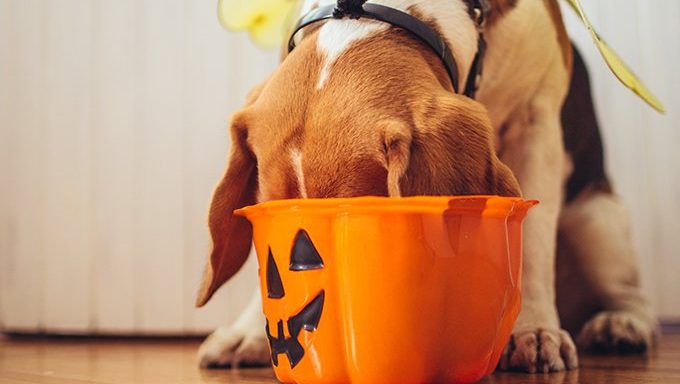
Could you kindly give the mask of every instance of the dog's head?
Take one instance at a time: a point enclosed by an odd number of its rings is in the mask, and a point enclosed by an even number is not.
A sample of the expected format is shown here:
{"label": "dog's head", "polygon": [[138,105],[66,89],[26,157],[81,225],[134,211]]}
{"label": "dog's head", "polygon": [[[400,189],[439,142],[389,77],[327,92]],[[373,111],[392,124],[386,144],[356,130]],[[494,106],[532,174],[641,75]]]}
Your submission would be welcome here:
{"label": "dog's head", "polygon": [[329,65],[324,53],[317,49],[318,31],[311,34],[287,57],[267,81],[251,92],[244,108],[233,115],[231,122],[232,151],[225,174],[214,192],[209,218],[213,247],[197,302],[200,306],[243,265],[248,255],[252,238],[252,227],[244,218],[233,216],[233,210],[256,202],[288,198],[319,198],[376,195],[386,196],[491,194],[517,196],[521,193],[512,172],[496,158],[492,142],[492,127],[485,108],[475,101],[452,92],[447,74],[439,60],[431,51],[405,33],[391,28],[377,33],[346,50]]}

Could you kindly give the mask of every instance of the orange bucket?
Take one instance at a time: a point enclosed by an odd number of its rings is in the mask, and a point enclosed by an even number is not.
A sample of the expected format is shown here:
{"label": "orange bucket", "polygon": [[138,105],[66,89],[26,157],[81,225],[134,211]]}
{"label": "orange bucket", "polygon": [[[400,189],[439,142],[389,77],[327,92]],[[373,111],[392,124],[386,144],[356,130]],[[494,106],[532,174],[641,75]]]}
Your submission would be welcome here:
{"label": "orange bucket", "polygon": [[521,245],[521,224],[528,210],[536,201],[490,196],[466,196],[462,197],[416,197],[398,198],[376,197],[278,200],[243,208],[235,213],[247,217],[253,224],[266,326],[276,375],[281,382],[314,383],[365,382],[370,383],[473,382],[494,371],[520,309]]}

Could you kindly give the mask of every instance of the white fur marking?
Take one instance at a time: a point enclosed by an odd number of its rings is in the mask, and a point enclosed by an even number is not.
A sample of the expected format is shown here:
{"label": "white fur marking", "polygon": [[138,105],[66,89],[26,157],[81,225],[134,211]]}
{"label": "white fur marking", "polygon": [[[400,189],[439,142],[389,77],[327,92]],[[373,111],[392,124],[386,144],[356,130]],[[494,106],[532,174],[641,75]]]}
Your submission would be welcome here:
{"label": "white fur marking", "polygon": [[366,38],[379,31],[386,29],[386,25],[370,21],[348,20],[330,20],[321,28],[318,37],[317,45],[319,50],[324,54],[324,63],[320,72],[317,89],[321,89],[324,85],[329,75],[329,68],[340,55],[344,51],[354,42]]}
{"label": "white fur marking", "polygon": [[[465,79],[477,48],[477,33],[473,23],[468,14],[467,8],[463,1],[439,0],[372,0],[371,3],[381,4],[407,12],[409,7],[413,7],[429,19],[433,19],[449,42],[457,62],[461,79]],[[329,76],[329,70],[334,61],[353,43],[389,28],[388,24],[380,22],[367,20],[331,20],[321,27],[317,44],[318,48],[325,56],[316,89],[322,89]],[[302,8],[303,13],[309,11],[313,5],[322,6],[336,2],[331,0],[307,0]],[[463,82],[459,86],[464,87]]]}
{"label": "white fur marking", "polygon": [[307,195],[303,170],[302,165],[302,155],[300,151],[293,148],[290,153],[292,162],[297,178],[299,189],[300,194],[302,198],[307,198]]}

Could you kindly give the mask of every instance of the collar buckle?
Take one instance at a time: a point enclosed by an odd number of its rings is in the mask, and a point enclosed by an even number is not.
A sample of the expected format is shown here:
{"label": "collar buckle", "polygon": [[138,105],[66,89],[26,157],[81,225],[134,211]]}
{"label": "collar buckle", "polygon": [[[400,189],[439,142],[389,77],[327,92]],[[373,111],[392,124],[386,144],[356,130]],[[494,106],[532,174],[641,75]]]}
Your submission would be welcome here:
{"label": "collar buckle", "polygon": [[477,29],[479,33],[482,33],[486,23],[486,17],[490,10],[490,5],[488,0],[473,0],[471,15],[475,23]]}
{"label": "collar buckle", "polygon": [[363,15],[365,11],[363,7],[367,0],[338,0],[335,7],[333,10],[332,18],[337,19],[341,19],[347,16],[351,19],[359,19]]}

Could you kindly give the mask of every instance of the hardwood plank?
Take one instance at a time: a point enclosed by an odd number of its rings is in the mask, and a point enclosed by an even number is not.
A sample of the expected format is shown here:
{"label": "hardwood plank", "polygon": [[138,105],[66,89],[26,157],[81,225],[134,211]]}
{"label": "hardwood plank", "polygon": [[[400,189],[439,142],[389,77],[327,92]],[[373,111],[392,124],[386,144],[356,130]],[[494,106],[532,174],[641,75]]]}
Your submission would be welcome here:
{"label": "hardwood plank", "polygon": [[[219,29],[213,3],[190,0],[172,0],[160,7],[153,1],[90,2],[86,1],[0,0],[0,172],[7,172],[0,182],[0,323],[10,330],[93,332],[204,332],[237,317],[255,283],[255,261],[218,293],[205,310],[195,311],[191,305],[208,246],[205,218],[210,190],[221,174],[229,146],[226,131],[227,116],[242,105],[244,94],[276,66],[276,54],[256,48],[244,33],[233,33]],[[674,67],[680,59],[680,50],[674,49],[680,37],[680,3],[672,0],[608,0],[583,4],[600,31],[665,102],[670,114],[660,117],[621,87],[605,67],[581,25],[565,10],[574,38],[580,43],[593,76],[601,120],[606,131],[609,166],[636,219],[634,225],[645,287],[655,288],[654,302],[664,318],[680,318],[678,245],[680,225],[674,216],[680,211],[680,164],[675,146],[680,140],[678,122],[680,74]]]}
{"label": "hardwood plank", "polygon": [[[5,378],[33,382],[56,383],[68,382],[93,383],[181,383],[198,382],[202,383],[233,382],[240,376],[237,370],[202,371],[198,369],[195,358],[198,341],[156,341],[152,340],[140,341],[129,340],[123,341],[108,340],[92,342],[85,340],[48,340],[39,342],[22,340],[6,343],[0,349],[0,381]],[[270,369],[263,370],[247,370],[244,376],[248,382],[272,382],[273,377]]]}
{"label": "hardwood plank", "polygon": [[[16,338],[7,340],[0,340],[0,383],[106,383],[110,384],[129,383],[276,383],[271,369],[237,369],[199,370],[194,356],[200,340],[194,339],[122,339]],[[680,383],[680,368],[677,364],[680,353],[680,334],[670,334],[662,337],[658,349],[647,356],[581,356],[581,367],[576,371],[547,374],[496,373],[480,382],[487,384],[540,383],[552,384],[595,383]]]}

